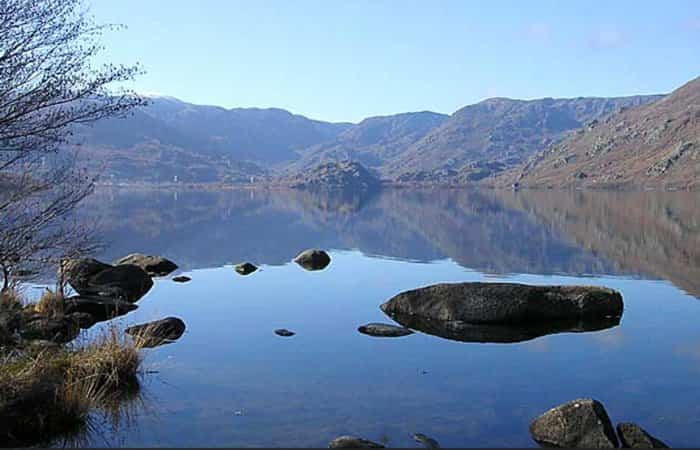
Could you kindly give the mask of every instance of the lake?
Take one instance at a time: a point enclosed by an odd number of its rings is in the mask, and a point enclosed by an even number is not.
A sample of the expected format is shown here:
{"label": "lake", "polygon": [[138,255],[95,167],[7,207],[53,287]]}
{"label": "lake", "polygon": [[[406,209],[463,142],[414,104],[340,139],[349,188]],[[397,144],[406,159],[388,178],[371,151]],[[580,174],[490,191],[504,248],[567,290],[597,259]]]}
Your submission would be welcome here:
{"label": "lake", "polygon": [[[187,323],[187,333],[175,343],[147,350],[140,396],[123,413],[96,415],[92,432],[79,444],[93,446],[145,446],[324,447],[338,435],[352,434],[396,447],[418,447],[410,436],[418,431],[435,439],[444,447],[536,447],[529,434],[528,423],[547,409],[575,398],[592,397],[603,402],[614,423],[634,421],[673,447],[699,444],[700,407],[696,389],[700,368],[700,195],[686,192],[661,192],[496,191],[388,189],[376,194],[327,194],[274,190],[181,191],[102,188],[86,203],[84,214],[98,221],[105,247],[99,258],[110,261],[133,251],[166,256],[181,266],[177,272],[160,280],[138,304],[139,309],[117,320],[125,326],[176,315]],[[598,331],[550,334],[514,343],[463,342],[420,332],[400,338],[376,338],[357,333],[358,326],[371,322],[393,323],[378,307],[397,293],[433,283],[479,280],[550,284],[604,285],[621,291],[626,306],[619,325]],[[309,273],[290,260],[307,247],[327,249],[333,262],[324,270]],[[263,269],[245,277],[236,273],[232,265],[248,260]],[[297,335],[286,339],[272,333],[277,327],[293,330]],[[176,284],[170,278],[183,274],[193,278],[188,284]]]}

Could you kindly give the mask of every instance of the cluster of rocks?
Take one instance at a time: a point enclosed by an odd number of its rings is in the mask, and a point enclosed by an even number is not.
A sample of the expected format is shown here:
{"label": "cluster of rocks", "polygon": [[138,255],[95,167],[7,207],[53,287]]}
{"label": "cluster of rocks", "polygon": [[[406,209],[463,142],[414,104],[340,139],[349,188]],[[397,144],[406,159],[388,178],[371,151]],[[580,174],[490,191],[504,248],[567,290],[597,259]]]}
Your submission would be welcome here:
{"label": "cluster of rocks", "polygon": [[530,426],[530,432],[534,441],[544,447],[579,448],[616,448],[620,445],[624,448],[668,448],[666,444],[652,436],[639,426],[632,423],[621,423],[614,429],[611,421],[603,405],[595,399],[577,399],[558,406],[549,410],[534,420]]}
{"label": "cluster of rocks", "polygon": [[131,254],[110,264],[105,263],[92,258],[85,258],[66,260],[61,265],[59,277],[70,285],[77,294],[63,299],[61,305],[41,306],[50,310],[42,311],[35,306],[16,311],[2,312],[0,327],[4,334],[17,336],[25,341],[64,343],[74,340],[79,334],[81,329],[87,329],[99,322],[106,321],[133,311],[138,307],[135,303],[151,290],[153,283],[152,277],[167,275],[177,269],[177,265],[164,257],[136,254]]}

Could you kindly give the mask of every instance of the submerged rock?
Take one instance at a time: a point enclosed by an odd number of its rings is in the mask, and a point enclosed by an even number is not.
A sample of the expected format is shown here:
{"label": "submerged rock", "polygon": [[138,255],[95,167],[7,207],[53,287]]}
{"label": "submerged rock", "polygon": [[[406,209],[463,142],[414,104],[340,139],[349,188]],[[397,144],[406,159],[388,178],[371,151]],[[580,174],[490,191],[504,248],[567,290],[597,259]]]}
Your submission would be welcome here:
{"label": "submerged rock", "polygon": [[172,281],[180,283],[185,283],[191,281],[191,278],[187,276],[177,276],[172,279]]}
{"label": "submerged rock", "polygon": [[66,343],[75,339],[80,334],[80,328],[76,322],[68,317],[58,318],[49,318],[42,316],[36,316],[27,319],[20,328],[19,332],[23,339],[30,340],[40,340],[49,341],[57,343]]}
{"label": "submerged rock", "polygon": [[75,312],[65,316],[70,320],[74,321],[81,329],[87,329],[95,325],[98,321],[94,316],[88,313],[84,312]]}
{"label": "submerged rock", "polygon": [[624,448],[668,448],[667,444],[652,436],[639,426],[633,423],[619,423],[616,428],[620,439],[621,446]]}
{"label": "submerged rock", "polygon": [[124,315],[138,308],[137,305],[113,298],[92,296],[75,296],[65,299],[64,308],[64,312],[69,315],[77,313],[88,313],[96,322],[100,322],[113,319],[113,318]]}
{"label": "submerged rock", "polygon": [[393,314],[391,318],[405,327],[431,335],[446,339],[463,342],[496,343],[514,343],[526,341],[546,335],[569,332],[584,332],[597,331],[617,326],[620,322],[620,317],[593,319],[554,320],[543,322],[537,322],[514,324],[478,324],[459,321],[448,321],[434,320],[415,315]]}
{"label": "submerged rock", "polygon": [[184,321],[175,317],[167,317],[167,318],[152,322],[133,326],[126,329],[125,332],[130,335],[141,345],[145,347],[153,347],[174,341],[178,339],[183,335],[186,328]]}
{"label": "submerged rock", "polygon": [[421,433],[416,433],[412,435],[412,436],[415,441],[421,444],[426,448],[430,449],[434,449],[441,448],[439,444],[436,440],[429,437]]}
{"label": "submerged rock", "polygon": [[286,337],[290,337],[295,335],[296,333],[292,331],[285,329],[278,329],[273,332],[279,336]]}
{"label": "submerged rock", "polygon": [[592,399],[577,399],[549,410],[533,421],[530,426],[530,431],[533,438],[540,445],[550,447],[586,448],[615,448],[618,444],[614,429],[607,413],[601,403]]}
{"label": "submerged rock", "polygon": [[81,295],[88,296],[111,297],[131,302],[139,301],[153,286],[152,278],[141,268],[130,264],[111,266],[92,259],[79,259],[64,262],[62,266],[64,275],[69,284]]}
{"label": "submerged rock", "polygon": [[157,277],[166,276],[175,271],[178,267],[175,263],[165,258],[160,256],[146,255],[138,253],[133,253],[118,260],[113,263],[116,266],[130,264],[135,265],[141,268],[152,277]]}
{"label": "submerged rock", "polygon": [[258,267],[248,262],[244,262],[246,263],[241,263],[235,266],[234,269],[238,274],[243,275],[248,275],[258,270]]}
{"label": "submerged rock", "polygon": [[325,251],[316,249],[310,249],[302,252],[294,258],[294,262],[295,262],[306,270],[313,271],[325,269],[330,264],[331,260],[330,256]]}
{"label": "submerged rock", "polygon": [[384,448],[384,446],[380,444],[361,438],[353,436],[341,436],[336,438],[329,443],[329,448]]}
{"label": "submerged rock", "polygon": [[537,286],[509,283],[489,283],[474,282],[470,283],[438,284],[401,293],[381,305],[381,309],[390,316],[401,314],[442,321],[457,321],[476,324],[515,324],[559,320],[593,318],[620,317],[623,311],[622,297],[618,292],[611,289],[588,286]]}
{"label": "submerged rock", "polygon": [[413,332],[407,328],[401,327],[395,325],[379,323],[371,323],[357,327],[360,333],[376,337],[399,337],[413,334]]}

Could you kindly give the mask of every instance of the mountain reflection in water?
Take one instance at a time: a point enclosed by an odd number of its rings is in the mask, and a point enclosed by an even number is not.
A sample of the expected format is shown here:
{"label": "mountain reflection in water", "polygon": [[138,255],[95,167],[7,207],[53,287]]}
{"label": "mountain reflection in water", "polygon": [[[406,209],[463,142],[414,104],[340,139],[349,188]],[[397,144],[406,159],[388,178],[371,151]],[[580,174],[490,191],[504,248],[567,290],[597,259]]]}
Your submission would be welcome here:
{"label": "mountain reflection in water", "polygon": [[208,191],[186,190],[181,191],[102,188],[85,205],[86,214],[99,220],[107,246],[103,259],[111,260],[134,251],[166,255],[187,270],[219,266],[244,261],[267,265],[283,265],[301,250],[312,247],[340,250],[357,249],[367,255],[423,262],[449,258],[464,267],[492,274],[518,273],[580,275],[644,275],[668,280],[695,296],[700,296],[700,195],[688,192],[505,191],[483,191],[448,189],[386,189],[378,193],[314,193],[306,191],[265,189]]}

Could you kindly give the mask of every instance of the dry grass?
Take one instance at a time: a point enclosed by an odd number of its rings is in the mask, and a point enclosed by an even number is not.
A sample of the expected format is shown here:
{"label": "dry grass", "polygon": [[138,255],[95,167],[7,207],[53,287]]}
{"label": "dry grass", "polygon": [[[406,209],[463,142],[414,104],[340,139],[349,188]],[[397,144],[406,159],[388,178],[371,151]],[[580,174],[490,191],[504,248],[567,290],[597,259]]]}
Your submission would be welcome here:
{"label": "dry grass", "polygon": [[114,409],[119,400],[138,391],[138,372],[141,362],[139,348],[128,341],[114,327],[88,345],[72,349],[63,347],[17,350],[4,356],[0,363],[0,416],[4,418],[0,423],[0,444],[13,444],[40,443],[52,437],[84,429],[88,424],[89,413],[94,409],[107,410]]}
{"label": "dry grass", "polygon": [[18,291],[11,289],[7,289],[0,292],[0,309],[5,311],[10,310],[17,310],[23,308],[23,299],[21,295]]}
{"label": "dry grass", "polygon": [[46,289],[37,303],[32,305],[32,309],[36,312],[50,318],[58,318],[63,316],[64,310],[63,296],[49,289]]}

